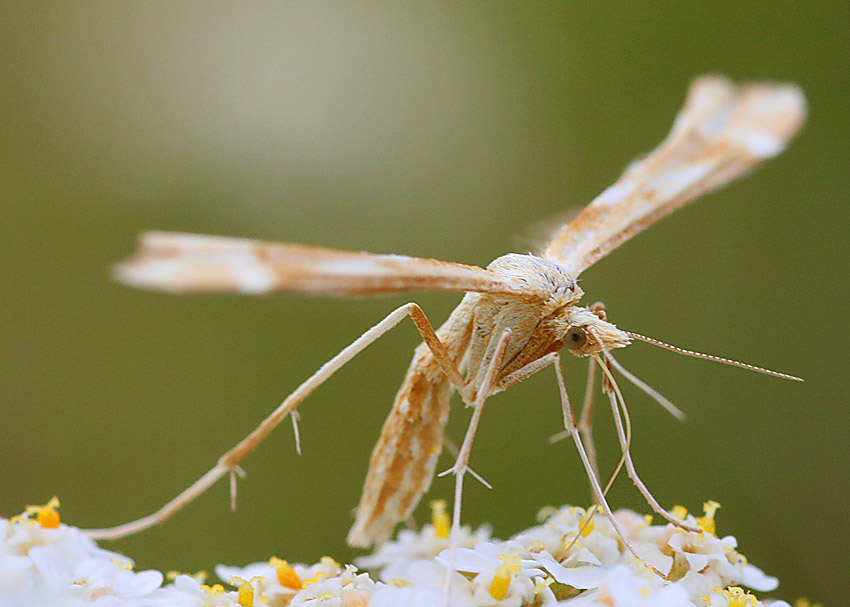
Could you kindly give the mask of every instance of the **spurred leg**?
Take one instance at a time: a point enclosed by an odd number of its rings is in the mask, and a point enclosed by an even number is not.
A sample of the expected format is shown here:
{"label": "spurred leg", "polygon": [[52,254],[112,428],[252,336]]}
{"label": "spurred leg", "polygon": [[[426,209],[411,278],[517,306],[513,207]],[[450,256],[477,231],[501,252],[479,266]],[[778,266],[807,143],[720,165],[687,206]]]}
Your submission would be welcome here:
{"label": "spurred leg", "polygon": [[439,475],[443,476],[450,473],[455,474],[455,488],[449,554],[449,566],[446,579],[445,607],[448,607],[451,589],[451,578],[454,572],[454,566],[460,530],[460,518],[464,475],[469,470],[468,466],[472,445],[487,397],[492,393],[495,377],[502,365],[503,356],[511,333],[511,329],[506,329],[500,336],[483,380],[477,390],[473,413],[466,433],[454,466]]}
{"label": "spurred leg", "polygon": [[189,487],[154,513],[132,522],[109,528],[87,530],[85,534],[95,539],[117,539],[143,530],[165,521],[192,501],[222,477],[234,474],[240,461],[257,447],[286,416],[292,414],[303,400],[351,359],[396,325],[407,316],[411,317],[425,342],[433,352],[435,358],[451,383],[463,396],[465,392],[462,376],[439,339],[421,308],[416,303],[408,303],[395,310],[328,361],[309,378],[300,385],[249,435],[221,457],[215,466]]}

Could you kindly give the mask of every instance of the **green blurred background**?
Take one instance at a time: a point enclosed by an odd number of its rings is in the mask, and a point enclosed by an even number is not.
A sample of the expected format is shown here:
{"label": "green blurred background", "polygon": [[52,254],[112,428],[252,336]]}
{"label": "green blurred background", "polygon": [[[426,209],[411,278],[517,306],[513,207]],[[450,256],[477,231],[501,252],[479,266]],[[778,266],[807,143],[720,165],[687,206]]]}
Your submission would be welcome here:
{"label": "green blurred background", "polygon": [[[359,3],[5,3],[0,10],[0,231],[0,403],[4,433],[0,454],[0,511],[5,516],[60,495],[64,520],[83,527],[115,524],[149,513],[194,480],[314,369],[411,295],[370,300],[221,296],[179,297],[133,290],[110,282],[108,267],[131,251],[136,233],[151,228],[234,235],[433,257],[483,265],[513,249],[525,225],[590,201],[634,158],[664,137],[692,77],[708,72],[800,83],[811,102],[809,123],[788,151],[748,178],[666,219],[585,273],[587,301],[604,300],[618,325],[683,345],[805,376],[801,385],[677,356],[638,343],[622,353],[621,360],[689,413],[682,425],[631,387],[626,388],[635,425],[634,458],[661,502],[697,509],[706,498],[721,502],[718,531],[737,535],[743,553],[783,583],[775,595],[792,601],[801,594],[836,607],[846,600],[848,509],[847,343],[848,97],[847,3],[766,3],[363,4]],[[237,515],[231,514],[224,482],[160,528],[109,545],[148,567],[191,571],[279,556],[309,563],[326,553],[346,561],[357,554],[343,544],[371,450],[418,337],[407,323],[357,358],[302,405],[304,455],[296,457],[288,422],[246,461]],[[588,502],[586,481],[571,443],[547,444],[561,422],[553,378],[543,373],[490,401],[473,454],[473,467],[495,485],[491,492],[469,482],[464,521],[492,522],[499,537],[529,526],[542,505]],[[618,459],[612,424],[602,407],[596,430],[604,470]],[[414,294],[434,322],[441,322],[460,298],[451,294]],[[621,481],[609,496],[615,506],[649,510],[629,482]],[[573,395],[580,399],[586,365],[569,357],[564,366]],[[449,434],[459,441],[469,414],[456,407]],[[451,479],[437,479],[426,499],[450,496]]]}

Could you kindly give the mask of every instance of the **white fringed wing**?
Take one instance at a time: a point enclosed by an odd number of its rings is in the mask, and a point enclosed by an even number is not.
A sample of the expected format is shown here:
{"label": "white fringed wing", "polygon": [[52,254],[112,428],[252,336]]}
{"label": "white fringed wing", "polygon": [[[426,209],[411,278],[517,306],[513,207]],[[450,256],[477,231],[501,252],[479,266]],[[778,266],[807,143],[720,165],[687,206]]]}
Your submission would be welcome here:
{"label": "white fringed wing", "polygon": [[573,278],[646,227],[701,195],[718,188],[746,173],[759,163],[780,153],[804,121],[806,110],[804,95],[796,85],[755,83],[737,86],[725,78],[710,76],[697,79],[691,87],[685,105],[677,117],[669,135],[653,152],[631,164],[619,180],[600,195],[574,220],[559,230],[544,251],[543,256],[559,263]]}

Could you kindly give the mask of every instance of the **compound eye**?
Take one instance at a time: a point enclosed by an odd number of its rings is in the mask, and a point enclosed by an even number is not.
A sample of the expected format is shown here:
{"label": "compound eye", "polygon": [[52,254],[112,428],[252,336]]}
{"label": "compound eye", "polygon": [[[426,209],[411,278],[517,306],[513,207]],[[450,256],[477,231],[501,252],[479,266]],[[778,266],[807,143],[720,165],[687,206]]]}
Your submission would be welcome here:
{"label": "compound eye", "polygon": [[585,344],[587,340],[585,332],[580,327],[571,327],[567,333],[565,343],[566,347],[571,350],[576,350],[582,348]]}

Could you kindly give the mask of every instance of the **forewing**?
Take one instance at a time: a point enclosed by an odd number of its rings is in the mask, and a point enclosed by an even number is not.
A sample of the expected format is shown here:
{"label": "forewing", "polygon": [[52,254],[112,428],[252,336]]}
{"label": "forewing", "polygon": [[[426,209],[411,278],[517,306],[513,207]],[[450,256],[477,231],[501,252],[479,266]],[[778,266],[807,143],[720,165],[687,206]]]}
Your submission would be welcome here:
{"label": "forewing", "polygon": [[746,84],[739,87],[722,77],[702,77],[692,84],[685,104],[676,119],[668,137],[649,155],[632,163],[617,182],[602,193],[574,220],[562,228],[548,244],[542,256],[560,263],[574,277],[624,242],[656,221],[701,195],[715,189],[744,174],[760,162],[779,154],[800,127],[805,117],[805,99],[799,88],[791,84]]}
{"label": "forewing", "polygon": [[399,255],[380,255],[290,244],[267,243],[246,239],[178,233],[148,232],[140,236],[138,249],[132,257],[115,268],[115,276],[119,281],[138,287],[177,292],[237,292],[253,294],[277,292],[297,292],[349,296],[367,296],[414,290],[475,291],[502,294],[523,292],[521,286],[479,267]]}

